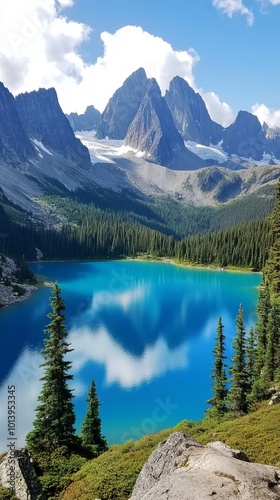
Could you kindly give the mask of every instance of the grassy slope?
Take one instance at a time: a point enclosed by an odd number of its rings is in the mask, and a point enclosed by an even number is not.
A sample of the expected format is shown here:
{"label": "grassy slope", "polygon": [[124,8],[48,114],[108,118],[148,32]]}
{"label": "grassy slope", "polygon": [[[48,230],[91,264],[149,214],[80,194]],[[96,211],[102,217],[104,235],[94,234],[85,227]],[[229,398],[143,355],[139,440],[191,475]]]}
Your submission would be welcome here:
{"label": "grassy slope", "polygon": [[165,430],[157,434],[147,436],[134,443],[130,441],[123,445],[116,445],[112,447],[106,453],[84,465],[73,477],[72,483],[61,497],[65,500],[87,500],[91,498],[98,498],[126,500],[130,497],[134,483],[142,467],[155,447],[172,432],[177,431],[186,432],[203,444],[213,441],[223,441],[231,447],[240,449],[246,453],[251,461],[280,466],[280,430],[279,426],[280,416],[280,405],[269,407],[266,402],[259,410],[236,420],[224,422],[220,424],[214,424],[205,419],[200,422],[191,422],[183,421],[173,429]]}

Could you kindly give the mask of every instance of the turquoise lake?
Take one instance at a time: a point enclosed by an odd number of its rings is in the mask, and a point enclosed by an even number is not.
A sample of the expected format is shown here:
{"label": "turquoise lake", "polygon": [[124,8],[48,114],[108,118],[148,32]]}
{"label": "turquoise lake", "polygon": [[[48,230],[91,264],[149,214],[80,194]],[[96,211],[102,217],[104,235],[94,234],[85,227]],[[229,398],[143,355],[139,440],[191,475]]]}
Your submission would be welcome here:
{"label": "turquoise lake", "polygon": [[[106,261],[100,262],[43,263],[32,264],[33,271],[51,281],[58,281],[66,304],[67,328],[73,350],[71,354],[74,392],[78,431],[85,412],[87,392],[92,378],[94,378],[101,403],[102,430],[110,444],[124,442],[174,425],[183,419],[194,420],[202,418],[207,407],[206,401],[211,395],[210,379],[213,347],[218,317],[222,316],[227,338],[227,352],[229,359],[232,354],[231,346],[235,330],[235,319],[240,304],[243,304],[246,327],[254,326],[256,319],[256,306],[261,275],[257,274],[185,268],[166,263],[127,261]],[[5,446],[7,410],[3,404],[7,399],[7,385],[15,385],[17,394],[17,429],[18,445],[23,445],[25,433],[31,430],[41,384],[40,379],[42,372],[38,365],[43,361],[40,352],[43,345],[43,331],[48,321],[50,288],[42,287],[35,291],[29,300],[0,311],[1,357],[0,375],[1,381],[1,407],[0,411],[1,449]]]}

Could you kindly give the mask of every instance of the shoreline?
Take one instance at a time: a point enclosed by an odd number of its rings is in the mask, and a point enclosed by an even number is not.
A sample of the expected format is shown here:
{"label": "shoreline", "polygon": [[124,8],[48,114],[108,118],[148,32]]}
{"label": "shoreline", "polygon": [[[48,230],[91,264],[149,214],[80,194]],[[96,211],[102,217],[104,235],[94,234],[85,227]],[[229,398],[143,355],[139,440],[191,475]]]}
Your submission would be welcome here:
{"label": "shoreline", "polygon": [[143,262],[164,263],[168,263],[180,267],[192,269],[211,270],[216,271],[244,273],[257,274],[262,274],[262,271],[256,271],[249,268],[229,267],[223,267],[213,264],[206,265],[193,263],[186,261],[178,261],[174,259],[167,257],[157,257],[150,255],[140,255],[136,257],[132,257],[112,258],[110,257],[93,259],[68,259],[70,260],[54,259],[48,260],[37,262],[39,261],[29,261],[30,264],[43,263],[55,263],[68,264],[66,263],[100,262],[117,261],[115,262],[124,261],[122,262],[130,261]]}
{"label": "shoreline", "polygon": [[231,272],[253,274],[262,274],[262,271],[255,271],[251,269],[247,268],[226,267],[222,267],[217,265],[211,264],[213,265],[207,265],[191,263],[186,261],[178,261],[170,258],[164,257],[158,257],[158,258],[146,256],[140,257],[128,257],[121,260],[128,261],[146,262],[161,263],[166,263],[174,265],[180,267],[189,269],[208,270],[226,272]]}
{"label": "shoreline", "polygon": [[[89,262],[124,261],[122,262],[130,261],[141,262],[145,263],[149,262],[154,263],[164,263],[187,269],[193,269],[213,271],[228,272],[251,274],[262,274],[262,271],[254,271],[250,269],[234,268],[227,267],[225,268],[215,265],[208,265],[196,264],[183,261],[179,261],[166,257],[157,257],[146,255],[143,256],[114,259],[107,258],[102,259],[74,260],[54,260],[42,261],[42,263],[62,263]],[[53,282],[40,278],[38,274],[39,281],[36,285],[22,284],[18,285],[26,291],[23,295],[18,295],[18,293],[13,290],[13,286],[5,286],[0,284],[0,310],[15,304],[29,299],[34,291],[42,286],[51,288],[53,286]],[[32,264],[37,262],[33,261]]]}
{"label": "shoreline", "polygon": [[24,294],[20,295],[13,290],[13,285],[7,286],[0,284],[0,310],[5,309],[10,306],[24,301],[29,299],[34,291],[39,288],[37,285],[21,284],[16,283],[14,284],[20,287],[20,288],[25,290]]}

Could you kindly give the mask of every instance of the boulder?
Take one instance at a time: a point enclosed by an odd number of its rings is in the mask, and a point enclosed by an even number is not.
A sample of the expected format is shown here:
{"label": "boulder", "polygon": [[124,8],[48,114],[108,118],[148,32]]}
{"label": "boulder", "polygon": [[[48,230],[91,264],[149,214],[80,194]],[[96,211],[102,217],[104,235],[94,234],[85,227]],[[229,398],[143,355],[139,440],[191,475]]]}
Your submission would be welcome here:
{"label": "boulder", "polygon": [[236,450],[232,450],[222,443],[213,443],[204,447],[188,435],[181,433],[174,433],[165,441],[161,443],[151,455],[141,471],[134,488],[131,500],[205,500],[212,497],[216,500],[227,500],[231,499],[242,500],[268,500],[280,498],[280,470],[275,467],[247,462],[234,457]]}
{"label": "boulder", "polygon": [[224,455],[248,462],[249,462],[247,455],[243,452],[239,450],[232,449],[223,442],[219,441],[215,441],[217,442],[212,442],[207,444],[207,446],[217,450],[224,454]]}
{"label": "boulder", "polygon": [[278,392],[272,396],[268,404],[270,406],[277,404],[279,404],[280,402],[280,392]]}
{"label": "boulder", "polygon": [[38,479],[30,456],[26,450],[12,450],[0,461],[0,485],[9,489],[13,489],[14,493],[19,500],[37,500],[37,499],[41,492],[41,485]]}

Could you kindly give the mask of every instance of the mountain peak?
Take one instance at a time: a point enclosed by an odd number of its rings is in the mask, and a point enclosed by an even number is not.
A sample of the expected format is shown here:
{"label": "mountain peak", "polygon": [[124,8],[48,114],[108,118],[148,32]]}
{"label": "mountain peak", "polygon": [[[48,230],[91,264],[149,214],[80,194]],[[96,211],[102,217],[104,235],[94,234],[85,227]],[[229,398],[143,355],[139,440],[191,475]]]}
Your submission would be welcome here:
{"label": "mountain peak", "polygon": [[98,128],[101,118],[101,113],[95,109],[93,105],[91,105],[86,108],[86,111],[81,116],[74,112],[66,115],[72,128],[74,132],[81,131],[88,131],[95,130]]}
{"label": "mountain peak", "polygon": [[261,160],[267,149],[268,143],[260,123],[257,117],[246,111],[240,110],[234,123],[224,130],[223,135],[223,147],[226,152],[231,154],[235,154],[241,157],[251,158],[255,160]]}
{"label": "mountain peak", "polygon": [[118,139],[120,140],[125,138],[128,128],[135,116],[142,100],[146,92],[146,88],[148,80],[144,68],[139,68],[126,79],[121,87],[117,90],[109,101],[102,115],[100,123],[97,130],[97,138],[101,139],[107,137],[111,139]]}
{"label": "mountain peak", "polygon": [[[204,162],[195,155],[185,148],[183,139],[176,128],[171,114],[165,100],[162,96],[158,83],[154,78],[148,81],[146,93],[140,105],[136,115],[128,130],[125,140],[126,144],[140,151],[144,152],[145,158],[152,162],[173,168],[178,168],[178,163],[180,163],[180,169],[197,168],[199,163],[202,167]],[[180,158],[178,162],[178,155]]]}
{"label": "mountain peak", "polygon": [[184,140],[190,140],[205,145],[216,144],[220,141],[222,132],[222,126],[218,124],[211,119],[205,104],[201,96],[193,90],[186,80],[178,76],[175,76],[170,83],[169,90],[166,90],[165,99],[170,110],[175,124],[178,130],[181,134]]}
{"label": "mountain peak", "polygon": [[0,81],[0,160],[4,160],[7,163],[21,164],[27,160],[27,159],[35,156],[35,151],[32,144],[25,131],[17,110],[15,100],[13,96],[5,86]]}
{"label": "mountain peak", "polygon": [[28,93],[21,94],[16,97],[16,102],[17,110],[24,128],[31,139],[39,141],[46,147],[62,155],[66,158],[76,163],[82,167],[89,168],[91,164],[88,151],[75,136],[69,122],[63,112],[59,104],[55,88],[45,89],[40,88],[39,90]]}

